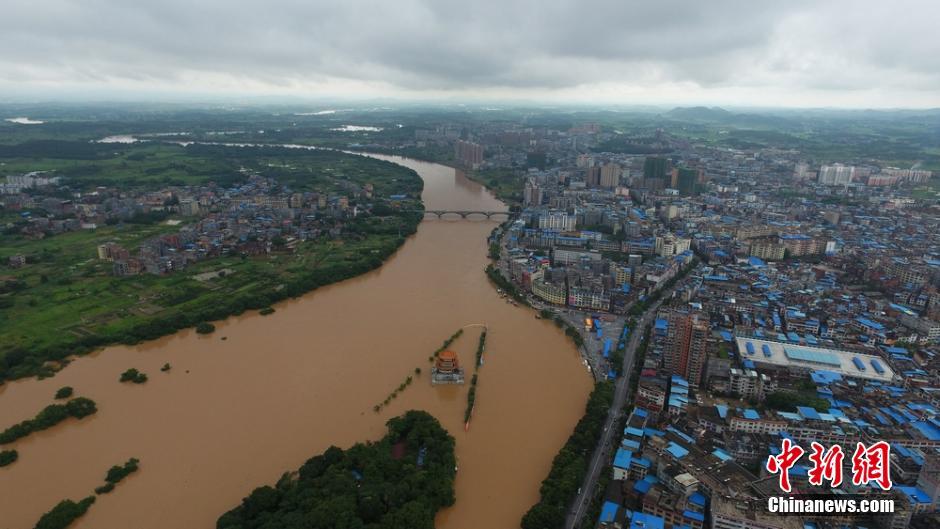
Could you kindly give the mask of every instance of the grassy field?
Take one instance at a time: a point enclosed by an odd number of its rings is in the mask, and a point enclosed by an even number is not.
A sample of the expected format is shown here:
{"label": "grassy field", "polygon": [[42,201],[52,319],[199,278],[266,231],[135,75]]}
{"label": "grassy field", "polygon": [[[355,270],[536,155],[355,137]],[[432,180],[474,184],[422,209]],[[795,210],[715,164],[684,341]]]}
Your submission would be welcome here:
{"label": "grassy field", "polygon": [[913,198],[927,200],[934,200],[940,197],[940,178],[936,177],[927,182],[925,185],[916,187],[911,191],[911,195]]}

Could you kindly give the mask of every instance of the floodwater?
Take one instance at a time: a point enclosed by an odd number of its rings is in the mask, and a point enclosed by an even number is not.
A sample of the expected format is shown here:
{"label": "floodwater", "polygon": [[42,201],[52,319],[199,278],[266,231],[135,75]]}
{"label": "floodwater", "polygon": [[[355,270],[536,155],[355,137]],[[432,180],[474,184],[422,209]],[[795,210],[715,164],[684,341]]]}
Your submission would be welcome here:
{"label": "floodwater", "polygon": [[[67,384],[98,403],[99,413],[80,421],[72,419],[12,444],[20,452],[20,461],[0,470],[0,529],[26,529],[63,498],[81,499],[102,483],[108,467],[138,457],[141,469],[104,496],[73,526],[78,529],[213,528],[219,515],[233,507],[255,487],[273,482],[332,444],[342,447],[383,436],[385,420],[409,409],[427,409],[455,436],[459,466],[456,483],[456,505],[438,514],[437,527],[448,529],[512,529],[535,500],[552,459],[581,415],[592,383],[572,343],[550,323],[535,319],[532,310],[514,307],[498,296],[485,277],[486,238],[496,221],[443,219],[423,221],[417,233],[380,269],[274,306],[278,311],[270,316],[248,314],[217,323],[217,332],[203,337],[189,330],[135,347],[115,346],[78,359],[52,379],[18,381],[0,387],[0,428],[28,418],[50,402],[56,389]],[[428,357],[456,328],[484,322],[489,328],[485,362],[480,371],[475,412],[469,431],[463,429],[467,386],[430,386]],[[444,166],[385,156],[418,171],[425,180],[424,201],[429,209],[499,210],[506,207],[478,185]],[[480,328],[470,326],[453,347],[470,371]],[[423,372],[390,406],[377,413],[372,410],[418,366]],[[151,380],[142,385],[118,383],[119,374],[132,366],[146,373]],[[167,374],[158,370],[167,361],[173,366]]]}
{"label": "floodwater", "polygon": [[5,121],[16,124],[32,125],[35,124],[42,124],[45,122],[40,120],[36,120],[26,117],[17,117],[13,118],[9,118],[5,119]]}
{"label": "floodwater", "polygon": [[381,127],[369,126],[344,125],[336,128],[329,129],[333,131],[350,132],[379,132],[383,130]]}
{"label": "floodwater", "polygon": [[95,141],[98,143],[110,143],[127,144],[134,143],[142,141],[131,135],[114,135],[112,136],[108,136]]}

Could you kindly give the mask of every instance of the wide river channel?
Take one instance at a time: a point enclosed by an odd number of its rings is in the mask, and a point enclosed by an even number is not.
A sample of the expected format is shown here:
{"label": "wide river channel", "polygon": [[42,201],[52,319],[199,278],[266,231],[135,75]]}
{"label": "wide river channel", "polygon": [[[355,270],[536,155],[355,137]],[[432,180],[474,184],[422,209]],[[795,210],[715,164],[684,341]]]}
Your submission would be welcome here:
{"label": "wide river channel", "polygon": [[[103,483],[105,470],[132,457],[140,458],[140,469],[95,503],[73,527],[80,529],[212,529],[218,517],[258,486],[272,483],[331,445],[343,447],[383,436],[387,419],[410,409],[427,409],[454,435],[459,463],[455,506],[440,512],[435,524],[442,529],[513,529],[538,497],[538,489],[555,455],[581,416],[592,382],[572,342],[550,322],[535,319],[533,310],[513,306],[498,295],[483,273],[487,260],[486,238],[497,221],[430,219],[380,269],[276,305],[270,317],[253,313],[216,322],[216,333],[203,337],[190,330],[137,346],[114,346],[77,359],[53,378],[23,380],[0,386],[0,429],[30,417],[52,401],[56,388],[68,385],[98,403],[99,413],[79,421],[72,419],[14,443],[20,461],[0,470],[0,529],[28,529],[61,499],[82,499]],[[484,366],[480,371],[474,416],[468,432],[463,421],[468,386],[431,386],[427,358],[457,328],[481,322],[489,327]],[[408,159],[376,156],[416,170],[425,182],[423,199],[427,209],[506,210],[489,192],[450,167]],[[480,328],[469,326],[452,347],[470,372]],[[372,410],[418,366],[423,374],[380,414]],[[150,375],[143,385],[118,383],[119,374],[132,366]],[[169,361],[173,370],[161,374],[160,367]]]}

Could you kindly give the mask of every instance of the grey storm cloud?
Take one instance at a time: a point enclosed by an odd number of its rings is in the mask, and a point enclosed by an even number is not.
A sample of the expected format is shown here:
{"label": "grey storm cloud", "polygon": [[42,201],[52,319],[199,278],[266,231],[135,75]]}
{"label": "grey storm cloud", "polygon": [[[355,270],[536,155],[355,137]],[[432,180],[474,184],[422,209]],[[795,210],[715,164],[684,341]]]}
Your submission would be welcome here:
{"label": "grey storm cloud", "polygon": [[3,0],[0,10],[0,80],[6,87],[36,83],[74,83],[105,87],[115,83],[157,83],[184,88],[209,76],[272,87],[339,80],[381,84],[405,91],[461,91],[497,88],[524,91],[564,89],[595,85],[631,86],[654,91],[657,83],[684,83],[690,86],[749,89],[772,87],[796,90],[867,90],[874,85],[909,90],[940,91],[940,39],[932,25],[940,16],[940,10],[934,2],[810,1],[769,2],[728,0],[690,1],[581,0],[500,1],[400,0],[391,1],[239,0]]}

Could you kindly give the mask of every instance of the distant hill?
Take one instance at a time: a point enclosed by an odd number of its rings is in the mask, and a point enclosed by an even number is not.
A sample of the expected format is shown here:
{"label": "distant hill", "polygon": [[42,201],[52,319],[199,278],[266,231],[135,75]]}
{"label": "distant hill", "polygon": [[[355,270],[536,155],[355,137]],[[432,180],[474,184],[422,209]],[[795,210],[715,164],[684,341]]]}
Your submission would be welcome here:
{"label": "distant hill", "polygon": [[671,119],[690,121],[724,121],[734,116],[734,114],[726,110],[719,107],[711,107],[698,106],[694,107],[677,107],[665,113],[664,116]]}
{"label": "distant hill", "polygon": [[686,122],[715,124],[732,127],[751,128],[784,128],[796,125],[791,119],[782,116],[766,113],[735,113],[719,107],[711,107],[697,106],[695,107],[677,107],[663,114],[662,117],[670,120]]}

